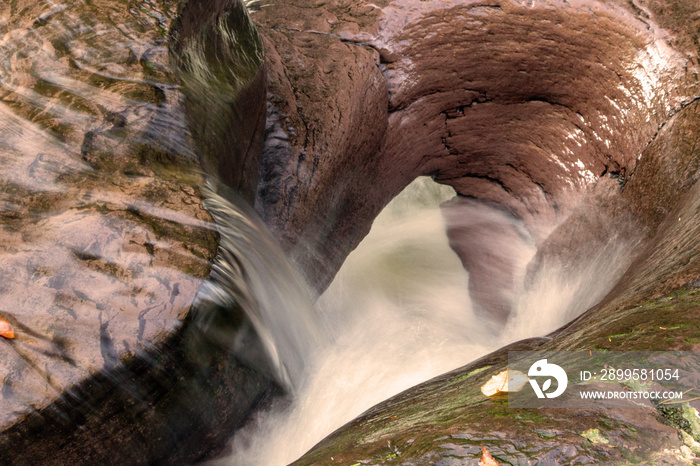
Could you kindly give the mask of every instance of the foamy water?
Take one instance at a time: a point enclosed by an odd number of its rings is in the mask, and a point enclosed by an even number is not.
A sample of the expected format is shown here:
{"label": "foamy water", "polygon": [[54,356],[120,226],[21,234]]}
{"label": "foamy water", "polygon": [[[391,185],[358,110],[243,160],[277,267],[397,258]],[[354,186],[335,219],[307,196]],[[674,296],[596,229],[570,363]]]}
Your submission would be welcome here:
{"label": "foamy water", "polygon": [[[298,458],[329,434],[379,402],[431,378],[466,364],[506,344],[528,337],[544,335],[572,319],[605,293],[611,275],[599,272],[601,260],[609,261],[609,256],[594,257],[582,280],[560,273],[556,266],[544,267],[541,275],[527,292],[520,282],[511,292],[515,294],[514,313],[505,327],[474,311],[468,289],[468,274],[448,242],[445,222],[486,222],[523,229],[517,221],[490,207],[470,203],[457,205],[453,211],[441,203],[455,197],[452,188],[439,185],[428,178],[418,178],[391,202],[376,219],[369,234],[348,257],[331,285],[316,303],[317,327],[325,342],[315,354],[309,354],[303,379],[290,403],[280,403],[268,412],[259,413],[253,423],[236,434],[232,447],[235,454],[216,463],[221,464],[274,466],[288,464]],[[491,244],[497,250],[509,251],[515,264],[517,281],[524,281],[525,268],[535,252],[534,246],[525,241],[514,249],[514,244]],[[619,275],[622,265],[613,272]]]}

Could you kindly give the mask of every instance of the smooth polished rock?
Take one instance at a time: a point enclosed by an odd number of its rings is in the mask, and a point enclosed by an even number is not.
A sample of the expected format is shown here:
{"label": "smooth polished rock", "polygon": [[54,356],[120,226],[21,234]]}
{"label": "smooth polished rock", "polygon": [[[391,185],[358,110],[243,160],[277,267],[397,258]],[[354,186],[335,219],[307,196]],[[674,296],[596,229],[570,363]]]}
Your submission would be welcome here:
{"label": "smooth polished rock", "polygon": [[[221,281],[220,224],[214,223],[208,208],[222,216],[224,201],[213,202],[225,189],[209,192],[206,210],[201,189],[206,170],[211,179],[221,179],[241,196],[252,200],[257,180],[265,108],[264,75],[259,56],[250,53],[249,74],[226,75],[216,96],[217,108],[202,100],[187,68],[177,69],[170,62],[168,30],[176,12],[168,2],[129,4],[110,2],[73,2],[62,6],[27,2],[0,8],[2,71],[0,82],[0,179],[1,316],[15,326],[15,340],[0,339],[0,462],[10,465],[194,463],[216,452],[252,412],[282,392],[242,302],[219,302],[208,292]],[[214,48],[228,37],[204,23],[196,29],[179,29],[179,46],[202,34]],[[248,23],[245,9],[218,2],[233,22]],[[195,4],[182,6],[181,21],[197,13]],[[207,107],[210,121],[195,112]],[[190,79],[181,87],[181,76]],[[231,62],[222,65],[236,71]]]}
{"label": "smooth polished rock", "polygon": [[182,324],[216,251],[216,235],[197,188],[201,180],[182,112],[182,95],[169,61],[165,32],[175,11],[166,6],[147,3],[136,9],[111,2],[72,3],[61,6],[26,1],[3,11],[2,76],[0,83],[0,126],[2,134],[0,172],[0,251],[2,258],[0,269],[0,315],[16,327],[16,339],[0,341],[0,376],[1,380],[0,425],[6,428],[26,415],[47,406],[80,381],[162,341]]}

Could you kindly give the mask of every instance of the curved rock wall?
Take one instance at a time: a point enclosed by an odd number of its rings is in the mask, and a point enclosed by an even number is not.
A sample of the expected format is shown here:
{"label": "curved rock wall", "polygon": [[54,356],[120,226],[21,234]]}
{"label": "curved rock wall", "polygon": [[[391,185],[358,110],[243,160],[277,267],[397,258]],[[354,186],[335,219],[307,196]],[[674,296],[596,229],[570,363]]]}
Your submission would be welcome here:
{"label": "curved rock wall", "polygon": [[[261,40],[239,1],[193,0],[183,4],[173,32],[172,56],[181,73],[190,126],[204,169],[249,199],[319,293],[326,287],[348,253],[358,244],[383,206],[419,174],[455,187],[457,204],[476,200],[500,207],[505,218],[521,220],[528,233],[491,224],[447,232],[471,277],[470,290],[485,311],[506,318],[512,307],[507,293],[494,299],[490,289],[511,290],[515,265],[504,256],[495,279],[482,255],[495,241],[532,242],[540,248],[533,269],[553,257],[563,261],[585,252],[586,241],[601,234],[589,213],[629,216],[645,237],[635,262],[600,307],[556,334],[549,344],[561,349],[581,345],[580,333],[595,329],[598,339],[614,324],[618,310],[636,316],[633,304],[643,296],[654,297],[697,277],[697,135],[698,58],[697,1],[528,1],[416,0],[251,2]],[[194,461],[205,457],[257,407],[279,391],[275,383],[232,351],[245,348],[251,358],[264,359],[257,337],[241,310],[212,306],[186,318],[183,328],[149,353],[119,365],[101,312],[98,316],[101,356],[114,368],[74,386],[78,379],[41,385],[61,398],[1,433],[2,450],[23,450],[14,463],[82,461]],[[28,99],[23,87],[3,81],[4,96],[13,112],[60,136],[57,146],[74,144],[76,135],[62,127],[65,119],[88,109],[87,123],[101,122],[81,139],[78,167],[104,172],[152,199],[160,199],[184,183],[185,194],[176,198],[203,219],[197,193],[186,188],[200,181],[172,171],[168,150],[151,150],[158,131],[169,127],[167,147],[189,147],[181,126],[164,117],[181,99],[157,37],[171,17],[153,11],[133,24],[156,45],[136,53],[115,50],[117,61],[103,68],[91,66],[84,46],[61,37],[50,44],[58,65],[71,76],[59,83],[38,79]],[[192,231],[169,231],[171,216],[154,219],[129,205],[104,214],[118,224],[127,216],[145,225],[133,243],[143,247],[132,267],[180,257],[148,239],[150,234],[190,239]],[[8,164],[8,207],[19,197],[45,219],[51,216],[46,206],[62,198],[49,190],[36,196],[18,188],[41,180],[41,171],[60,175],[61,182],[92,183],[52,169],[51,159],[40,155],[23,169],[30,176],[20,179]],[[76,249],[76,259],[94,271],[124,278],[102,251],[91,255],[89,238]],[[29,10],[12,34],[30,33],[71,12],[60,8],[46,12]],[[104,304],[75,288],[72,296],[57,295],[56,313],[73,310],[72,303]],[[118,433],[131,443],[162,439],[146,451],[120,450],[111,435]],[[22,237],[25,220],[6,215],[6,238]],[[91,89],[80,80],[105,91],[103,104],[90,107]],[[211,259],[210,233],[204,228],[199,256]],[[61,338],[39,357],[63,358]],[[194,282],[198,283],[208,269],[195,259]],[[118,73],[139,66],[144,73],[134,80]],[[42,281],[43,268],[35,268],[21,278]],[[234,341],[201,329],[229,329]],[[132,151],[123,141],[147,142],[145,150]],[[115,26],[101,38],[119,36],[125,30]],[[168,85],[153,85],[152,78],[168,76]],[[201,398],[197,408],[188,404],[192,392]],[[77,205],[101,213],[102,204]],[[655,304],[642,317],[654,322]],[[130,425],[133,416],[144,416],[144,424]],[[148,100],[144,106],[133,105],[133,98]],[[177,317],[185,307],[168,307]],[[15,65],[31,52],[15,55]],[[673,346],[687,349],[687,339]],[[134,127],[139,137],[127,138]],[[34,111],[48,104],[49,112]]]}
{"label": "curved rock wall", "polygon": [[[699,94],[693,27],[664,2],[654,2],[643,8],[624,2],[498,2],[492,5],[474,1],[430,2],[401,0],[367,3],[297,1],[283,4],[273,3],[252,14],[265,38],[270,72],[269,119],[257,209],[319,290],[323,290],[348,252],[358,243],[383,205],[418,175],[431,175],[438,181],[453,186],[460,196],[494,204],[524,221],[537,245],[541,243],[603,175],[627,182],[644,150],[666,121]],[[453,244],[471,274],[471,291],[485,290],[491,278],[480,266],[485,244],[473,244],[465,235],[450,233]],[[480,302],[489,311],[507,316],[509,304]],[[673,34],[658,25],[674,25]],[[488,286],[510,288],[508,282]]]}
{"label": "curved rock wall", "polygon": [[[621,196],[616,185],[616,197],[596,196],[598,203],[591,203],[605,216],[632,211],[640,218],[657,217],[649,223],[649,240],[639,248],[637,259],[605,300],[569,324],[544,338],[533,338],[510,345],[466,366],[410,389],[372,408],[322,441],[295,464],[384,463],[389,461],[410,464],[462,464],[479,461],[483,445],[503,464],[568,464],[574,462],[604,464],[641,463],[664,464],[686,464],[697,460],[700,432],[697,428],[699,403],[695,398],[667,407],[652,404],[596,409],[573,406],[567,409],[516,409],[503,402],[489,400],[478,390],[489,378],[507,368],[508,351],[696,351],[700,348],[700,280],[700,219],[697,214],[700,207],[700,155],[697,151],[700,102],[695,102],[672,118],[645,152],[630,183]],[[575,212],[553,235],[551,255],[562,254],[561,248],[575,231],[574,247],[579,247],[595,236],[596,221]],[[583,250],[570,253],[564,248],[563,257],[570,259]],[[598,434],[591,442],[591,428]]]}
{"label": "curved rock wall", "polygon": [[[428,174],[456,189],[459,195],[452,203],[486,202],[523,221],[529,234],[491,222],[481,226],[474,216],[448,232],[453,247],[471,273],[471,293],[488,312],[507,316],[512,305],[506,295],[494,298],[493,289],[509,289],[513,263],[489,253],[489,244],[532,242],[539,247],[528,271],[531,280],[553,260],[576,268],[580,258],[626,248],[631,264],[601,303],[550,337],[523,342],[392,398],[340,429],[300,460],[299,464],[375,462],[458,463],[478,459],[482,443],[504,461],[680,462],[693,458],[700,432],[686,433],[677,422],[697,422],[692,406],[674,418],[664,409],[579,411],[564,420],[558,412],[514,412],[479,396],[478,386],[503,368],[508,349],[696,350],[700,264],[698,207],[700,166],[696,148],[698,136],[698,1],[558,2],[387,1],[366,3],[334,2],[294,2],[254,13],[275,54],[290,57],[271,66],[270,115],[274,115],[274,139],[269,139],[263,160],[272,164],[266,183],[284,179],[284,191],[260,190],[257,208],[278,231],[285,231],[284,242],[303,266],[323,262],[313,254],[330,255],[334,265],[360,240],[377,211],[414,176]],[[371,103],[364,127],[379,132],[379,151],[347,154],[342,147],[327,154],[319,143],[349,129],[313,117],[332,113],[321,105],[347,88],[347,75],[337,71],[326,80],[327,65],[341,59],[352,57],[352,46],[372,55],[386,85],[386,126],[375,103],[384,90],[362,96]],[[307,273],[321,291],[334,272],[333,265]],[[339,160],[351,160],[340,184],[326,184],[331,171],[336,181]],[[584,430],[597,428],[610,445],[585,440]],[[308,164],[308,152],[333,167],[324,172],[324,163]],[[363,78],[369,81],[376,71],[361,68]],[[334,109],[353,108],[344,98]],[[326,215],[330,197],[337,208]],[[500,268],[498,283],[488,274]],[[283,102],[303,99],[296,108]],[[477,368],[488,368],[481,376],[472,375]],[[307,58],[323,43],[323,52]]]}

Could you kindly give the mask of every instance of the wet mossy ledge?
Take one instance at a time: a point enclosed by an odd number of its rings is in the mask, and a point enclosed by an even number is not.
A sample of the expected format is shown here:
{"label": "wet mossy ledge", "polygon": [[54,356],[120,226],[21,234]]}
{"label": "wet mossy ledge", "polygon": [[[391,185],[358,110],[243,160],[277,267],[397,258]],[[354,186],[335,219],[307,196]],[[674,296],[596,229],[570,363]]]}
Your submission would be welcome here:
{"label": "wet mossy ledge", "polygon": [[545,338],[535,338],[510,345],[468,365],[408,390],[372,408],[325,439],[294,464],[298,465],[343,464],[461,464],[481,458],[481,445],[485,446],[501,464],[568,464],[574,462],[597,464],[688,464],[700,454],[700,404],[696,401],[676,405],[596,410],[584,409],[535,409],[509,408],[507,401],[491,401],[479,389],[491,377],[507,368],[509,351],[593,350],[598,351],[700,351],[700,284],[680,288],[656,299],[619,308],[612,307],[596,309],[581,320]]}

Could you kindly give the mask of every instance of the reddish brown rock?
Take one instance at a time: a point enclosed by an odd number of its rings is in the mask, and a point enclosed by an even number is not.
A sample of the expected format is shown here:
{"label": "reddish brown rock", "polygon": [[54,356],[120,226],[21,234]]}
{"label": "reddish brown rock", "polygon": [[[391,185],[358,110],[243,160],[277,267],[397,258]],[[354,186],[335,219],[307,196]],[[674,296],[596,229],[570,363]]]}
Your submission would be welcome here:
{"label": "reddish brown rock", "polygon": [[[209,66],[223,56],[242,68],[240,83],[227,62],[210,74],[196,75],[198,62],[183,60],[191,123],[205,169],[250,197],[261,172],[255,207],[319,292],[325,288],[349,251],[357,245],[382,207],[417,175],[430,175],[458,190],[459,202],[476,200],[500,207],[511,218],[521,220],[544,258],[563,260],[579,255],[588,238],[601,242],[641,224],[643,252],[601,309],[563,331],[552,345],[565,348],[594,322],[600,338],[615,323],[618,300],[630,316],[632,297],[658,294],[697,276],[695,219],[697,207],[693,101],[700,93],[697,75],[697,2],[504,1],[488,5],[470,0],[294,1],[261,6],[253,15],[264,37],[269,97],[264,151],[259,164],[264,86],[262,69],[252,65],[262,50],[247,20],[237,23],[256,52],[242,55],[229,39],[212,45],[198,26],[213,26],[230,11],[227,1],[192,1],[185,5],[180,32],[200,37]],[[233,355],[201,336],[192,320],[170,340],[158,340],[187,309],[197,285],[207,273],[213,245],[190,169],[194,165],[179,109],[181,94],[167,64],[163,36],[173,13],[165,4],[126,12],[123,4],[92,3],[68,8],[29,5],[9,21],[9,10],[0,6],[1,29],[24,49],[7,51],[13,79],[2,81],[4,143],[2,239],[7,265],[3,286],[13,308],[2,315],[25,334],[2,346],[31,352],[6,352],[4,362],[21,372],[23,386],[6,383],[9,399],[26,392],[32,395],[8,411],[9,421],[40,408],[0,437],[6,452],[15,448],[46,462],[78,457],[95,462],[112,454],[127,462],[192,461],[205,457],[220,437],[208,433],[232,431],[275,390],[274,384]],[[515,270],[506,253],[497,259],[498,276],[491,275],[493,259],[484,253],[498,241],[527,237],[507,223],[450,230],[451,241],[471,275],[470,289],[486,312],[508,315]],[[90,378],[67,396],[40,409],[91,371],[112,365],[142,337],[161,342],[165,361],[155,369],[138,358],[109,375]],[[219,315],[221,326],[255,339],[240,312]],[[605,217],[591,217],[596,211],[632,217],[627,230],[606,230]],[[72,334],[88,343],[75,345],[65,337],[74,312],[84,314],[87,330]],[[119,449],[116,433],[133,443],[162,438],[146,452]],[[140,396],[150,408],[144,424],[125,423]],[[647,422],[643,435],[655,442],[670,429]],[[186,404],[194,388],[206,403],[201,412]],[[36,30],[55,28],[54,40],[42,41]],[[175,58],[187,51],[175,34]],[[140,39],[122,47],[121,36]],[[116,328],[132,339],[114,337]],[[493,288],[505,291],[491,301]],[[46,360],[59,367],[47,372]]]}
{"label": "reddish brown rock", "polygon": [[670,119],[644,153],[634,175],[622,192],[618,179],[600,179],[597,188],[554,233],[545,243],[546,258],[559,257],[575,268],[580,261],[575,255],[593,252],[582,248],[588,242],[605,245],[613,233],[624,233],[614,215],[633,212],[639,224],[648,228],[636,251],[637,258],[605,300],[569,324],[543,338],[533,338],[509,345],[468,365],[418,385],[374,407],[327,437],[294,464],[317,465],[353,462],[381,463],[388,459],[409,464],[462,464],[478,461],[482,444],[503,463],[562,463],[583,462],[607,464],[624,463],[681,464],[696,460],[700,431],[696,428],[700,403],[694,397],[676,405],[639,404],[619,409],[578,407],[572,399],[565,409],[520,409],[486,399],[478,388],[508,366],[508,351],[697,351],[700,322],[700,292],[697,279],[700,274],[700,220],[697,214],[700,204],[700,186],[698,182],[697,126],[700,122],[699,103],[695,102]]}
{"label": "reddish brown rock", "polygon": [[369,221],[357,222],[351,214],[359,208],[370,208],[373,216],[378,212],[376,196],[369,188],[369,180],[358,183],[358,178],[363,178],[379,147],[387,125],[387,93],[385,81],[377,65],[379,56],[370,48],[344,41],[323,31],[332,28],[335,16],[321,8],[301,8],[285,4],[256,12],[253,17],[261,25],[260,29],[265,38],[270,97],[268,110],[267,135],[261,169],[260,185],[256,202],[257,210],[318,289],[323,289],[357,241],[347,241],[348,238],[361,238],[369,231]]}
{"label": "reddish brown rock", "polygon": [[[651,2],[649,10],[624,2],[500,2],[489,6],[475,1],[433,2],[398,0],[367,3],[297,1],[260,9],[253,16],[265,37],[270,73],[269,128],[256,207],[318,289],[322,291],[349,250],[357,244],[381,207],[418,175],[428,175],[455,188],[460,196],[496,205],[523,221],[538,245],[604,174],[624,179],[632,173],[644,149],[667,119],[699,94],[694,26],[664,2]],[[487,288],[510,288],[509,282],[495,283],[478,269],[482,263],[483,242],[471,244],[463,235],[458,250],[464,264],[473,268],[471,290],[484,296]],[[493,311],[507,316],[508,306],[502,302]]]}
{"label": "reddish brown rock", "polygon": [[[198,287],[208,275],[217,242],[198,191],[197,161],[190,147],[175,78],[169,67],[167,48],[157,27],[167,28],[170,11],[146,10],[135,16],[103,2],[89,5],[77,4],[54,9],[34,3],[13,14],[2,24],[7,38],[2,47],[4,61],[0,123],[3,135],[0,192],[0,251],[2,255],[0,314],[17,328],[16,340],[0,342],[1,426],[9,426],[23,416],[44,407],[81,380],[163,340],[178,327],[187,314]],[[141,30],[140,41],[124,41],[124,31],[114,25],[95,37],[90,28],[109,15],[126,29]]]}
{"label": "reddish brown rock", "polygon": [[[343,204],[344,194],[321,181],[322,165],[310,180],[288,177],[281,167],[276,174],[287,181],[287,193],[303,188],[336,197],[336,205],[347,206],[342,216],[326,216],[322,202],[296,203],[294,196],[257,197],[261,212],[270,204],[284,206],[289,218],[319,214],[309,228],[346,232],[345,240],[354,243],[382,205],[416,175],[429,175],[454,187],[461,196],[455,203],[479,201],[494,205],[523,222],[539,251],[529,270],[532,278],[552,261],[568,265],[564,274],[583,275],[585,258],[621,268],[612,272],[594,270],[592,296],[577,296],[585,308],[604,298],[598,306],[547,338],[522,342],[517,349],[695,350],[697,338],[699,257],[698,182],[698,56],[697,1],[591,2],[427,2],[405,0],[362,4],[300,2],[255,17],[265,28],[274,18],[292,25],[286,34],[302,36],[316,30],[325,42],[332,38],[377,50],[389,93],[388,123],[378,153],[368,154],[359,171],[349,171],[343,188],[353,186],[353,203]],[[687,434],[664,409],[580,411],[571,418],[541,410],[514,412],[474,396],[480,383],[503,368],[507,347],[485,359],[414,388],[374,408],[328,437],[299,461],[299,465],[368,462],[460,463],[478,458],[480,444],[486,444],[505,461],[680,462],[693,456]],[[510,222],[480,224],[473,213],[448,231],[454,249],[470,271],[472,296],[492,313],[508,315],[514,270],[509,253],[493,246],[525,241]],[[278,161],[286,152],[293,162],[295,147],[314,147],[317,139],[300,139],[285,130],[284,122],[309,115],[302,105],[293,116],[277,114]],[[339,236],[333,233],[308,244],[292,236],[285,239],[289,249],[301,246],[332,255]],[[582,432],[598,428],[614,447],[588,442]],[[271,110],[275,112],[277,91],[271,86]],[[339,126],[328,125],[321,134],[334,135]],[[487,375],[473,375],[472,369],[488,366]],[[296,74],[286,72],[282,81],[297,82]],[[308,89],[303,94],[322,102],[322,97]],[[345,159],[349,155],[337,149],[332,158]],[[306,69],[322,81],[322,72]],[[676,333],[659,331],[671,327],[679,329]],[[352,222],[354,230],[340,226]]]}

